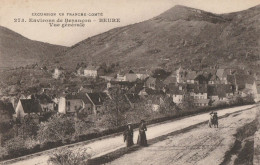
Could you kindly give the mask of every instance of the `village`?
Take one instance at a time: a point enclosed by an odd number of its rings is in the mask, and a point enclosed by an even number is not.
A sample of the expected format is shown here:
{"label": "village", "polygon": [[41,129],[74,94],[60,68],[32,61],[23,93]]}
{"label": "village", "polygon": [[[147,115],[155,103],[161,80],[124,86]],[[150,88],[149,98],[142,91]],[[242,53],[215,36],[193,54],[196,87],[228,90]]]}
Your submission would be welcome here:
{"label": "village", "polygon": [[[209,68],[198,71],[187,69],[180,67],[169,75],[162,69],[156,69],[157,73],[153,73],[148,71],[138,71],[131,70],[124,72],[119,72],[114,76],[106,76],[103,68],[99,66],[93,66],[91,65],[85,68],[79,67],[75,73],[76,76],[83,77],[87,77],[93,79],[103,79],[102,86],[97,90],[93,90],[96,84],[84,85],[77,89],[68,87],[66,91],[54,97],[48,95],[48,91],[52,90],[51,83],[47,87],[43,87],[40,92],[27,95],[21,94],[18,100],[11,99],[5,102],[1,101],[1,113],[6,115],[2,117],[2,123],[16,118],[21,119],[28,115],[36,114],[38,116],[45,112],[55,112],[65,114],[74,114],[77,112],[82,112],[91,115],[96,115],[104,106],[104,101],[108,99],[112,99],[109,92],[110,89],[116,86],[123,90],[126,102],[133,108],[139,103],[145,100],[146,104],[150,105],[153,111],[158,111],[166,96],[176,105],[181,105],[187,100],[196,107],[206,107],[224,103],[229,104],[233,97],[250,98],[256,102],[260,100],[260,81],[257,76],[250,73],[243,74],[243,72],[232,68],[225,69],[215,68]],[[53,72],[53,79],[59,79],[67,72],[61,67],[56,67]],[[168,76],[163,79],[160,77],[165,77],[163,74]]]}
{"label": "village", "polygon": [[[75,71],[69,74],[73,79],[86,80],[87,83],[81,85],[65,81],[68,77],[67,71],[61,67],[57,67],[50,71],[52,82],[59,82],[69,83],[63,89],[57,90],[59,85],[55,87],[52,83],[42,85],[36,90],[31,90],[33,93],[27,93],[20,91],[18,95],[10,92],[10,96],[2,96],[0,103],[1,123],[10,124],[3,129],[8,133],[7,135],[1,134],[1,145],[4,146],[10,137],[17,137],[24,136],[24,128],[29,119],[33,119],[33,123],[37,124],[37,132],[42,123],[50,122],[51,119],[56,120],[60,115],[71,118],[76,117],[77,121],[82,121],[85,123],[92,122],[92,125],[82,125],[88,130],[104,130],[121,126],[130,121],[134,123],[143,118],[148,119],[160,118],[175,115],[188,114],[193,111],[198,112],[205,109],[209,110],[219,107],[227,107],[235,105],[241,105],[260,101],[260,81],[257,74],[246,71],[242,69],[220,68],[216,66],[199,70],[186,69],[181,66],[174,71],[170,72],[161,68],[157,68],[151,71],[138,69],[131,69],[124,71],[120,70],[114,74],[107,74],[105,67],[96,65],[83,66],[77,66]],[[43,72],[47,72],[45,67],[32,66]],[[37,140],[37,144],[46,142]],[[80,134],[87,134],[84,131]],[[40,134],[35,131],[35,134]],[[33,67],[29,66],[27,69]]]}

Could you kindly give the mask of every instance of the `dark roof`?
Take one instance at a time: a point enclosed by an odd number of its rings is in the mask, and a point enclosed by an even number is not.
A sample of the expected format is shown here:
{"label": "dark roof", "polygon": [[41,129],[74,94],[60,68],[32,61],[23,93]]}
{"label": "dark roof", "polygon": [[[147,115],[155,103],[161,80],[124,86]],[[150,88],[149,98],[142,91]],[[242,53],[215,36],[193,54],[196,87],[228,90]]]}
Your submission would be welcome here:
{"label": "dark roof", "polygon": [[130,93],[139,93],[144,87],[144,83],[136,83],[133,87],[128,90]]}
{"label": "dark roof", "polygon": [[207,85],[205,84],[187,84],[187,90],[188,92],[201,93],[207,93]]}
{"label": "dark roof", "polygon": [[3,113],[9,113],[11,116],[11,114],[15,114],[15,111],[13,106],[12,103],[8,102],[7,103],[0,100],[0,112]]}
{"label": "dark roof", "polygon": [[20,99],[21,104],[25,113],[37,113],[41,111],[42,111],[41,107],[38,100],[32,99]]}
{"label": "dark roof", "polygon": [[[173,84],[169,84],[168,88],[168,92],[171,94],[178,95],[183,95],[184,93],[185,88],[181,85],[180,84],[178,85]],[[181,87],[182,90],[180,90]]]}
{"label": "dark roof", "polygon": [[79,93],[75,94],[69,94],[64,97],[69,100],[78,99],[82,100],[85,104],[89,103],[90,101],[88,97],[87,97],[85,93]]}
{"label": "dark roof", "polygon": [[125,94],[126,97],[129,102],[134,103],[140,102],[141,100],[140,96],[136,93],[128,93],[130,94]]}
{"label": "dark roof", "polygon": [[159,95],[164,94],[163,91],[159,90],[155,90],[148,88],[145,88],[139,92],[144,91],[148,94],[146,95]]}
{"label": "dark roof", "polygon": [[102,105],[105,100],[109,98],[109,97],[106,93],[102,92],[98,92],[96,93],[87,93],[87,94],[92,102],[94,103],[92,104],[98,105]]}

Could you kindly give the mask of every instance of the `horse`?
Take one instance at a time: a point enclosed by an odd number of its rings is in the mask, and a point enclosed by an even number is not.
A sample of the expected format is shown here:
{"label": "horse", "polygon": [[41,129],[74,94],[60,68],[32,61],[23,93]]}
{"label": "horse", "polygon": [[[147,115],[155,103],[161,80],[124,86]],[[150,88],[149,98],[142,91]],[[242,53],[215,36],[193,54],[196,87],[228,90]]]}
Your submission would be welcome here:
{"label": "horse", "polygon": [[215,115],[211,115],[211,116],[208,123],[208,124],[211,129],[211,126],[214,126],[214,128],[218,128],[218,119],[217,114],[213,114]]}

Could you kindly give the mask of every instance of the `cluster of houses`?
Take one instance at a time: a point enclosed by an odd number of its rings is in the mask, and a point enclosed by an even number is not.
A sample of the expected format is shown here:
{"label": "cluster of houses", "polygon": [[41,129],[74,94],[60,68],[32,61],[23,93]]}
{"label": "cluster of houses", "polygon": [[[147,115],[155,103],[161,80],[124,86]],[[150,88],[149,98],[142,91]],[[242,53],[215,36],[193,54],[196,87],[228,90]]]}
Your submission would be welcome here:
{"label": "cluster of houses", "polygon": [[[197,107],[203,107],[215,104],[221,102],[228,102],[235,95],[240,95],[241,97],[252,96],[256,102],[260,102],[260,80],[255,76],[247,74],[240,75],[236,69],[224,69],[212,68],[201,71],[197,71],[186,69],[180,67],[164,80],[154,77],[148,71],[135,71],[131,70],[124,73],[120,72],[111,77],[107,76],[104,76],[104,71],[99,67],[90,66],[85,68],[80,68],[76,71],[78,76],[92,77],[93,78],[99,77],[105,79],[106,87],[102,90],[93,92],[88,86],[82,87],[75,92],[64,93],[61,95],[53,97],[48,96],[43,89],[41,94],[34,94],[27,96],[21,96],[17,104],[11,103],[4,103],[0,102],[0,115],[3,119],[7,119],[14,115],[17,118],[23,118],[28,115],[36,115],[40,116],[45,113],[50,112],[69,114],[75,114],[84,113],[90,115],[98,114],[104,107],[104,103],[107,99],[111,99],[109,91],[112,88],[116,86],[125,91],[124,97],[131,107],[134,108],[140,103],[144,103],[151,106],[152,111],[157,111],[164,102],[165,97],[169,98],[177,105],[183,104],[186,101],[192,102],[193,105]],[[58,78],[65,70],[61,68],[56,68],[53,75],[53,78]]]}

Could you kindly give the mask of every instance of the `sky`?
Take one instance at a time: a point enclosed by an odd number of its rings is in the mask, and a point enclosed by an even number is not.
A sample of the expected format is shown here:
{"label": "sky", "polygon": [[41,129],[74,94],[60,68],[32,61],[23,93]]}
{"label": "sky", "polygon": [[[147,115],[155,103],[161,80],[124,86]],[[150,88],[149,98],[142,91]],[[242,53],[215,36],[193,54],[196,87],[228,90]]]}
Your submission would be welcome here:
{"label": "sky", "polygon": [[[220,14],[244,10],[257,5],[260,4],[260,0],[0,0],[0,25],[8,28],[30,39],[60,45],[71,46],[82,40],[114,28],[136,23],[152,18],[177,5],[182,5],[207,11]],[[29,18],[56,19],[61,18],[66,19],[58,15],[60,13],[103,13],[103,16],[70,17],[65,17],[70,19],[78,19],[82,18],[87,19],[92,19],[92,22],[86,23],[84,27],[52,27],[47,23],[38,23],[28,22]],[[99,18],[120,18],[120,22],[108,23],[97,22]],[[32,13],[56,13],[58,16],[32,16]],[[25,18],[26,22],[13,22],[19,18]]]}

